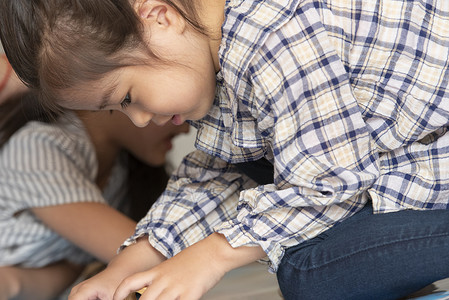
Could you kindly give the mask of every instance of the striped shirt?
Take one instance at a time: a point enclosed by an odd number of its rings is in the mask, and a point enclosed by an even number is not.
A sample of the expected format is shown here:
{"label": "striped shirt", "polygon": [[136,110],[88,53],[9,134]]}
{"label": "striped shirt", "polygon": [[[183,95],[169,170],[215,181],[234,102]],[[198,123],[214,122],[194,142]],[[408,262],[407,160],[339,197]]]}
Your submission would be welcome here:
{"label": "striped shirt", "polygon": [[[137,226],[135,234],[123,246],[133,243],[136,238],[147,234],[152,245],[166,256],[170,257],[213,232],[222,233],[233,247],[259,245],[264,249],[271,264],[271,271],[276,271],[285,249],[314,237],[357,212],[368,203],[372,203],[375,213],[384,213],[407,209],[447,209],[449,199],[449,98],[449,1],[412,1],[316,0],[236,1],[228,0],[225,9],[225,21],[222,28],[223,36],[219,53],[221,68],[214,105],[208,115],[196,123],[198,130],[196,146],[199,150],[187,157],[172,178],[167,190],[150,212]],[[252,161],[266,157],[274,166],[274,184],[259,186],[238,172],[233,163]]]}
{"label": "striped shirt", "polygon": [[69,122],[61,121],[56,124],[48,124],[37,122],[30,122],[13,135],[0,151],[0,266],[17,265],[25,267],[41,267],[64,259],[77,263],[87,263],[93,258],[51,230],[32,214],[31,208],[44,207],[71,203],[88,202],[105,203],[106,199],[110,205],[117,208],[121,206],[124,201],[126,171],[120,163],[115,166],[107,186],[102,194],[95,182],[98,170],[98,165],[94,147],[81,122],[77,119]]}

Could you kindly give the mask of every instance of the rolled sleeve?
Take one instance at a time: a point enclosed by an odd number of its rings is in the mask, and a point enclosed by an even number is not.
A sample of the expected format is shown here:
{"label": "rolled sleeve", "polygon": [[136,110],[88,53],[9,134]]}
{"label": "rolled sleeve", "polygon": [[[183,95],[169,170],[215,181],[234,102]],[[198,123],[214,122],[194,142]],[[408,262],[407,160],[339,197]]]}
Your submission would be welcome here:
{"label": "rolled sleeve", "polygon": [[226,163],[222,160],[208,155],[200,151],[195,151],[186,157],[175,173],[171,176],[166,190],[153,206],[148,213],[138,224],[134,235],[125,241],[122,248],[134,243],[138,238],[147,235],[151,245],[168,258],[172,257],[184,249],[203,239],[214,232],[213,228],[236,217],[237,212],[238,198],[241,189],[256,185],[252,180],[238,173],[235,167]]}

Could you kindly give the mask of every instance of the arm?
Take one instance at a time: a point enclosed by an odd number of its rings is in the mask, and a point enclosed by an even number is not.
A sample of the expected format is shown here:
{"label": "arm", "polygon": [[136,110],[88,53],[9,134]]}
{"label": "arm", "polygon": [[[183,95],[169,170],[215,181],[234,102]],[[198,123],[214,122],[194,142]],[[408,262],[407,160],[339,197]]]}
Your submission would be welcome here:
{"label": "arm", "polygon": [[165,258],[149,244],[145,238],[141,238],[134,244],[127,247],[122,251],[111,261],[106,269],[97,275],[81,283],[73,288],[69,298],[70,300],[101,299],[112,299],[114,293],[117,287],[123,279],[130,275],[147,270],[161,263]]}
{"label": "arm", "polygon": [[124,299],[127,295],[144,287],[148,287],[142,295],[148,299],[199,299],[221,279],[226,272],[265,257],[265,252],[259,246],[251,247],[246,247],[232,248],[223,235],[215,233],[205,239],[185,249],[178,254],[150,270],[135,274],[125,279],[119,286],[113,298],[119,300]]}
{"label": "arm", "polygon": [[[254,182],[244,178],[230,166],[223,161],[206,155],[198,151],[191,154],[187,160],[189,166],[193,161],[201,165],[197,168],[180,167],[177,173],[173,176],[165,193],[152,208],[147,216],[139,222],[134,236],[125,242],[126,248],[117,256],[113,260],[104,272],[74,288],[70,299],[74,300],[97,296],[101,299],[109,299],[114,293],[117,287],[124,278],[134,274],[142,275],[145,280],[146,274],[137,272],[149,271],[151,276],[166,269],[173,270],[165,278],[175,281],[177,271],[186,274],[184,280],[197,273],[194,283],[204,286],[204,292],[214,285],[228,270],[255,260],[266,255],[256,247],[242,247],[234,252],[222,235],[213,234],[213,227],[220,224],[230,216],[234,216],[238,198],[238,191],[242,186],[254,186]],[[188,182],[195,188],[201,187],[205,191],[204,195],[193,194],[191,188],[179,189],[179,185],[189,186]],[[124,283],[124,294],[140,284],[141,280],[139,276],[136,283],[132,278],[133,288]],[[204,164],[213,165],[214,172],[204,172]],[[137,253],[140,247],[152,249],[149,254]],[[179,254],[154,269],[150,269],[163,261],[165,257],[171,257],[175,254]],[[218,264],[213,268],[207,268],[214,262]],[[159,259],[155,259],[155,253],[159,254]],[[183,287],[188,286],[187,282],[183,282]],[[205,266],[205,257],[209,257]],[[190,212],[195,211],[197,215]]]}
{"label": "arm", "polygon": [[[12,216],[24,210],[29,210],[48,227],[70,242],[92,254],[106,263],[115,255],[118,248],[125,239],[131,235],[135,227],[135,222],[125,216],[107,204],[99,188],[95,183],[96,169],[94,153],[87,138],[76,138],[57,126],[50,124],[36,124],[36,126],[24,127],[19,134],[14,135],[2,150],[1,168],[7,175],[0,177],[1,194],[5,195],[6,199],[14,199],[6,208],[5,214]],[[57,258],[47,258],[50,260],[71,259],[63,256]],[[34,236],[30,236],[31,241],[40,242],[34,240]],[[27,231],[23,234],[32,234]]]}
{"label": "arm", "polygon": [[33,213],[48,226],[56,232],[82,249],[90,253],[104,262],[109,262],[115,255],[120,244],[133,233],[136,225],[134,221],[106,204],[85,202],[86,203],[77,203],[51,206],[32,209]]}
{"label": "arm", "polygon": [[0,267],[0,300],[15,299],[29,299],[42,300],[51,299],[57,296],[73,282],[82,271],[82,267],[71,264],[67,262],[62,262],[36,269],[29,269],[17,267]]}

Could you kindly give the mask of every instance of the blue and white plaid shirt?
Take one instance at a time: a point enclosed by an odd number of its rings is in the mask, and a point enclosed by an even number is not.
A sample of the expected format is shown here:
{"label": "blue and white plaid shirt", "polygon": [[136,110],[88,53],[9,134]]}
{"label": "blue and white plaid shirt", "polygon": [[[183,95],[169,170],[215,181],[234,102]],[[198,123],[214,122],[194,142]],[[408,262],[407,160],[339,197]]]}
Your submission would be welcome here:
{"label": "blue and white plaid shirt", "polygon": [[[276,270],[286,248],[316,236],[336,223],[356,213],[371,199],[375,213],[391,212],[406,209],[447,209],[449,200],[449,89],[449,1],[417,1],[309,0],[299,1],[278,0],[274,1],[227,1],[220,54],[221,70],[217,77],[218,83],[215,103],[209,114],[196,124],[198,131],[196,145],[199,150],[186,157],[158,203],[138,225],[135,235],[125,242],[125,247],[147,233],[151,244],[168,258],[215,231],[224,234],[233,247],[259,245],[265,250],[271,263],[272,271]],[[274,184],[260,186],[238,171],[232,163],[256,160],[262,157],[266,158],[274,164]]]}

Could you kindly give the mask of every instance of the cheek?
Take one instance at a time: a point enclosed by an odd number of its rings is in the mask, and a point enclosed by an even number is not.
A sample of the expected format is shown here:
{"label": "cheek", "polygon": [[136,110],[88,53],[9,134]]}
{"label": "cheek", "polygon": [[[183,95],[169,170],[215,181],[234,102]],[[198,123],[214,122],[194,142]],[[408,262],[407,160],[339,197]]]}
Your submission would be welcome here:
{"label": "cheek", "polygon": [[186,78],[191,78],[191,80],[184,82],[183,86],[179,85],[179,89],[173,88],[171,89],[173,94],[171,98],[177,103],[175,108],[182,112],[186,112],[191,111],[196,109],[200,109],[204,113],[205,108],[209,109],[213,102],[215,94],[215,76],[213,80],[205,78],[196,78],[193,76]]}
{"label": "cheek", "polygon": [[159,145],[159,147],[155,147],[149,150],[145,151],[145,153],[141,153],[138,157],[140,160],[151,166],[160,166],[165,164],[166,162],[167,150],[162,147],[162,145]]}
{"label": "cheek", "polygon": [[154,134],[152,138],[145,137],[138,140],[141,142],[138,149],[136,149],[135,154],[140,160],[150,165],[155,166],[159,166],[164,164],[166,160],[166,156],[169,150],[171,145],[168,139],[161,139],[161,137],[154,137]]}

